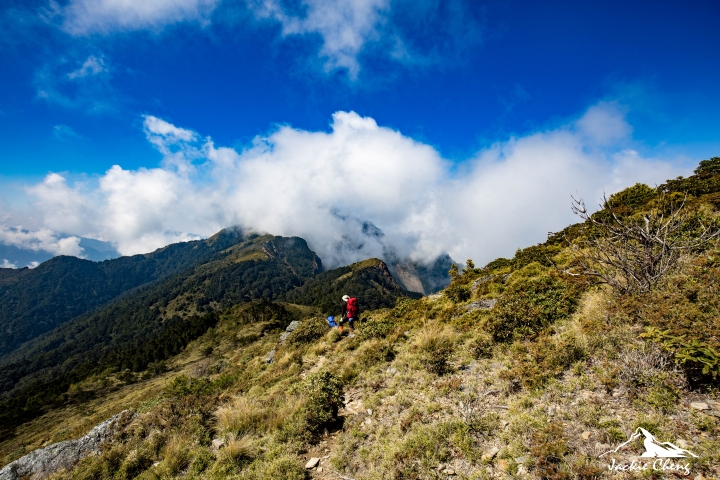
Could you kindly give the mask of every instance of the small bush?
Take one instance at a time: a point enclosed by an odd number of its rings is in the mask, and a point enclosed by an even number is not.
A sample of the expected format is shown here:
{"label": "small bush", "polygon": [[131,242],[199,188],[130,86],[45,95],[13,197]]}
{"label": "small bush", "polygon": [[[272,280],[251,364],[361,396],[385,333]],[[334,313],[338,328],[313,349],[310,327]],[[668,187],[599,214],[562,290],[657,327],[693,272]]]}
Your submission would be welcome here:
{"label": "small bush", "polygon": [[305,480],[308,478],[306,473],[298,461],[297,456],[289,454],[285,454],[268,458],[258,459],[243,470],[243,478],[250,480],[275,480],[279,479],[290,480]]}
{"label": "small bush", "polygon": [[560,465],[564,457],[569,451],[562,424],[558,422],[551,422],[545,429],[535,432],[532,437],[532,447],[530,453],[536,459],[535,464],[535,471],[540,478],[547,479],[563,479],[568,478],[568,473],[561,469]]}
{"label": "small bush", "polygon": [[460,303],[469,300],[471,296],[471,292],[468,286],[456,283],[453,283],[444,290],[444,295],[454,303]]}
{"label": "small bush", "polygon": [[189,473],[192,475],[200,475],[206,470],[215,462],[215,458],[213,454],[205,448],[196,448],[192,453],[192,458],[189,469]]}
{"label": "small bush", "polygon": [[412,310],[417,304],[417,300],[405,297],[398,297],[396,301],[396,306],[393,312],[394,316],[399,318],[404,316]]}
{"label": "small bush", "polygon": [[339,378],[327,371],[310,374],[304,381],[300,388],[301,392],[305,398],[304,406],[301,410],[301,414],[303,418],[307,432],[313,435],[318,434],[331,423],[338,420],[338,412],[343,400],[343,385]]}
{"label": "small bush", "polygon": [[375,341],[367,344],[359,353],[356,362],[359,365],[365,367],[371,367],[380,363],[392,361],[395,357],[395,351],[393,345],[386,341]]}
{"label": "small bush", "polygon": [[439,463],[448,461],[455,455],[461,455],[472,459],[478,453],[469,434],[469,427],[461,421],[453,420],[427,425],[415,422],[406,435],[400,440],[386,460],[384,478],[437,478],[423,475],[424,473],[436,468]]}
{"label": "small bush", "polygon": [[469,348],[472,355],[475,359],[490,358],[492,354],[494,343],[491,337],[486,334],[480,333],[470,340],[469,344]]}
{"label": "small bush", "polygon": [[152,465],[153,461],[148,452],[141,450],[132,450],[126,457],[115,476],[120,479],[132,479],[138,476],[142,472],[147,469]]}
{"label": "small bush", "polygon": [[376,317],[369,319],[363,323],[360,333],[361,338],[365,339],[378,338],[384,338],[393,331],[397,325],[397,321],[388,317]]}
{"label": "small bush", "polygon": [[585,354],[584,350],[577,345],[573,339],[554,339],[546,336],[542,336],[535,341],[531,342],[516,342],[511,348],[513,362],[509,369],[501,372],[500,377],[511,382],[511,386],[520,386],[530,389],[541,387],[551,378],[558,376],[574,363],[584,358]]}
{"label": "small bush", "polygon": [[451,330],[447,327],[442,327],[438,325],[423,328],[418,334],[415,344],[419,351],[419,359],[424,368],[431,373],[442,375],[451,371],[449,360],[453,353],[455,338]]}
{"label": "small bush", "polygon": [[192,395],[198,396],[209,395],[213,392],[212,383],[206,378],[190,378],[183,374],[176,377],[171,382],[166,388],[166,393],[174,397],[184,397]]}
{"label": "small bush", "polygon": [[503,296],[499,299],[487,324],[487,329],[496,341],[505,342],[518,338],[529,338],[539,334],[542,330],[556,321],[569,315],[573,312],[577,302],[576,292],[557,279],[550,277],[542,277],[520,281],[508,288]]}
{"label": "small bush", "polygon": [[318,317],[303,320],[301,324],[292,332],[288,338],[288,343],[294,345],[301,345],[310,343],[324,336],[327,332],[329,327],[327,322],[325,319]]}

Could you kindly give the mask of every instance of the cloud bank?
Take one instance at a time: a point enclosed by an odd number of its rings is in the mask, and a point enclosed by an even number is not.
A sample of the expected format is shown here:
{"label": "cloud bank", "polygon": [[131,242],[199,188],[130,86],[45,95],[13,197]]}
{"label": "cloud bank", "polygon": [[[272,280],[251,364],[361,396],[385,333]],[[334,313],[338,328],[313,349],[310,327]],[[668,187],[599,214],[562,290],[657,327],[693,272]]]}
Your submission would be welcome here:
{"label": "cloud bank", "polygon": [[[112,242],[122,254],[144,253],[174,242],[209,236],[222,228],[237,225],[260,232],[304,237],[329,268],[382,254],[389,247],[416,260],[430,261],[445,251],[458,261],[470,258],[481,264],[500,256],[512,256],[515,249],[544,241],[548,231],[557,231],[576,221],[570,210],[570,195],[577,192],[591,204],[605,192],[612,193],[640,181],[653,185],[688,171],[676,163],[645,158],[629,148],[632,130],[619,107],[612,103],[600,103],[587,110],[581,117],[555,128],[497,142],[460,164],[445,160],[435,149],[351,111],[334,113],[330,132],[313,132],[282,126],[242,150],[219,146],[195,132],[150,115],[144,117],[144,129],[149,142],[164,156],[160,167],[126,170],[116,164],[93,183],[72,183],[55,172],[27,190],[48,232],[58,232]],[[377,226],[385,235],[378,234],[371,224]]]}
{"label": "cloud bank", "polygon": [[[50,229],[44,228],[34,231],[30,231],[26,230],[21,227],[11,227],[0,225],[0,243],[32,251],[41,251],[48,252],[54,255],[61,255],[82,256],[83,249],[79,246],[80,238],[73,236],[64,238]],[[16,268],[11,264],[7,263],[1,268]]]}

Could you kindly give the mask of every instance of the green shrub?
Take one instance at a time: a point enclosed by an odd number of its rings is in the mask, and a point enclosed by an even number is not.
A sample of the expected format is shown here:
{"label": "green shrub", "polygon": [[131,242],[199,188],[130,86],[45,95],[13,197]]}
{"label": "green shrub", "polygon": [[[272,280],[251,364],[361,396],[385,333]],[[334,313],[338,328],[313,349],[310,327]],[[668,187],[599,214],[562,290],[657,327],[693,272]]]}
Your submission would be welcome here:
{"label": "green shrub", "polygon": [[386,460],[384,478],[404,479],[408,478],[438,478],[422,475],[436,468],[439,463],[448,461],[455,455],[461,455],[472,459],[477,453],[467,425],[457,419],[428,425],[420,423],[415,423],[404,437],[400,440]]}
{"label": "green shrub", "polygon": [[145,450],[132,450],[126,457],[115,476],[119,479],[134,479],[142,472],[150,467],[153,462],[152,458]]}
{"label": "green shrub", "polygon": [[411,298],[403,297],[398,297],[396,301],[396,305],[393,311],[393,315],[396,317],[401,317],[407,314],[411,310],[418,305],[417,300]]}
{"label": "green shrub", "polygon": [[299,388],[305,399],[301,413],[307,432],[313,435],[319,434],[330,424],[338,419],[338,412],[343,400],[343,385],[339,378],[326,370],[308,375]]}
{"label": "green shrub", "polygon": [[469,300],[471,296],[471,292],[468,286],[456,283],[453,283],[444,290],[444,295],[454,303],[460,303]]}
{"label": "green shrub", "polygon": [[212,465],[215,461],[215,457],[210,451],[205,448],[195,448],[192,453],[192,460],[190,464],[189,471],[190,475],[200,475]]}
{"label": "green shrub", "polygon": [[368,344],[359,354],[356,361],[357,364],[364,367],[370,367],[380,363],[392,361],[395,357],[395,351],[393,345],[386,341],[376,341]]}
{"label": "green shrub", "polygon": [[562,282],[552,277],[543,277],[519,281],[506,290],[505,294],[497,302],[487,323],[487,329],[496,341],[506,342],[518,338],[527,338],[534,337],[545,328],[559,319],[567,316],[572,313],[577,303],[576,292]]}
{"label": "green shrub", "polygon": [[397,325],[397,320],[387,317],[375,317],[364,321],[360,330],[360,335],[362,339],[383,338],[392,332]]}
{"label": "green shrub", "polygon": [[252,480],[275,480],[279,479],[290,480],[305,480],[308,478],[306,473],[298,461],[297,456],[285,454],[276,457],[259,459],[248,466],[243,472],[241,478]]}
{"label": "green shrub", "polygon": [[492,355],[494,344],[493,339],[488,335],[482,332],[470,340],[469,344],[469,348],[472,355],[475,359],[490,358]]}
{"label": "green shrub", "polygon": [[670,330],[661,331],[660,329],[653,327],[646,327],[645,331],[641,336],[649,339],[657,343],[664,349],[672,353],[679,364],[683,366],[691,379],[704,376],[716,379],[720,372],[720,354],[714,349],[706,343],[696,339],[686,340],[684,336],[673,336]]}
{"label": "green shrub", "polygon": [[536,341],[516,342],[511,346],[512,364],[508,370],[500,372],[500,377],[511,382],[511,385],[517,387],[521,386],[530,389],[541,387],[550,379],[559,375],[577,361],[585,358],[585,351],[575,343],[574,339],[564,340],[555,340],[547,336],[541,336]]}
{"label": "green shrub", "polygon": [[300,325],[292,332],[288,338],[288,344],[297,345],[308,344],[324,336],[327,332],[329,327],[327,322],[325,319],[318,317],[314,317],[302,321]]}
{"label": "green shrub", "polygon": [[213,389],[212,383],[206,378],[190,378],[183,374],[174,378],[166,388],[166,393],[171,396],[176,397],[184,397],[192,395],[199,396],[211,394]]}

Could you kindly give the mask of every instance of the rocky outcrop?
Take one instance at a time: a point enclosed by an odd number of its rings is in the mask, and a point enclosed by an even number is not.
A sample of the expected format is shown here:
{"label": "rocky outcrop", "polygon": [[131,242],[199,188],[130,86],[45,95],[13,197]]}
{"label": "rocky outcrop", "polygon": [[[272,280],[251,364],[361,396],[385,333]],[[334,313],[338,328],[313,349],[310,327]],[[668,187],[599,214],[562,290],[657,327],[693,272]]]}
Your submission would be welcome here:
{"label": "rocky outcrop", "polygon": [[470,312],[480,309],[489,309],[493,308],[497,301],[496,299],[482,299],[470,303],[470,304],[463,306],[463,310]]}
{"label": "rocky outcrop", "polygon": [[[281,336],[279,340],[278,346],[282,345],[289,335],[300,326],[301,322],[296,320],[290,323],[286,330]],[[273,363],[276,352],[276,348],[274,348],[268,355],[265,360],[267,364]]]}
{"label": "rocky outcrop", "polygon": [[26,477],[32,480],[41,480],[51,475],[58,470],[71,467],[87,455],[93,453],[99,453],[101,445],[112,439],[121,427],[135,416],[127,410],[118,414],[96,426],[86,435],[79,439],[60,442],[34,451],[12,462],[0,470],[0,480],[18,480]]}
{"label": "rocky outcrop", "polygon": [[410,261],[404,261],[402,262],[398,262],[392,265],[388,264],[388,267],[395,278],[406,290],[422,294],[426,294],[416,268]]}

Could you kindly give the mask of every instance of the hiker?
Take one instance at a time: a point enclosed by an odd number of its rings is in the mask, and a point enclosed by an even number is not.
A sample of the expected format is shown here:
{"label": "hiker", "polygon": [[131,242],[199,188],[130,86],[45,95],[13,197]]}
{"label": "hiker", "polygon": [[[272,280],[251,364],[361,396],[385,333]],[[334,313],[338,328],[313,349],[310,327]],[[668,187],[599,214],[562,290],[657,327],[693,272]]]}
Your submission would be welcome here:
{"label": "hiker", "polygon": [[339,331],[342,332],[343,325],[346,321],[349,325],[351,334],[354,333],[354,322],[359,316],[360,311],[357,298],[344,295],[342,298],[343,303],[342,308],[341,321],[340,319]]}

